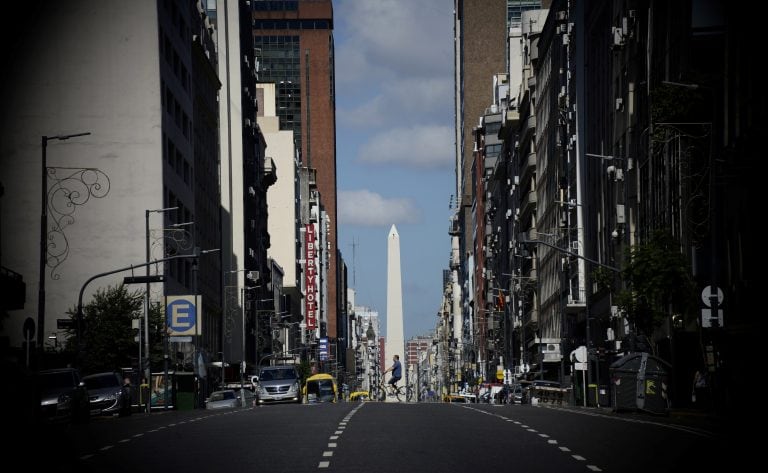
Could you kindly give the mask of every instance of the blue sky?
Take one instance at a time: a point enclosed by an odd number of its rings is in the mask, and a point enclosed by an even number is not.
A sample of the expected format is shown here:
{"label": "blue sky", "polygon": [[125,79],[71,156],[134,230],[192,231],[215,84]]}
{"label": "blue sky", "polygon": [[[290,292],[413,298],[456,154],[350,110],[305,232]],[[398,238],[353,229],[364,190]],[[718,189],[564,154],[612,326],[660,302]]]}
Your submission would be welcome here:
{"label": "blue sky", "polygon": [[349,269],[349,285],[357,290],[357,304],[377,310],[386,326],[386,279],[387,235],[392,224],[396,225],[400,236],[403,295],[404,327],[406,339],[434,330],[442,293],[442,271],[448,267],[450,248],[448,230],[450,198],[454,191],[453,2],[449,0],[334,0],[334,34],[336,58],[337,166],[339,245]]}

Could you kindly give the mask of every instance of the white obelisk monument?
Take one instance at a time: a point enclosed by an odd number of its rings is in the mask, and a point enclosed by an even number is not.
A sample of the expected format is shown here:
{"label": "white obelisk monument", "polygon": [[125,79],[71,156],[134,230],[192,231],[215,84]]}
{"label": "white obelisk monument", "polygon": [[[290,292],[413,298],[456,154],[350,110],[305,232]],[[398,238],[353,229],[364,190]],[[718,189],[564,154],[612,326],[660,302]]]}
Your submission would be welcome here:
{"label": "white obelisk monument", "polygon": [[[387,311],[385,353],[385,366],[382,371],[392,366],[392,359],[395,354],[399,355],[402,368],[402,379],[398,382],[398,386],[405,385],[405,363],[402,295],[400,254],[400,239],[396,228],[393,224],[388,235],[387,254]],[[388,381],[390,373],[385,377]]]}

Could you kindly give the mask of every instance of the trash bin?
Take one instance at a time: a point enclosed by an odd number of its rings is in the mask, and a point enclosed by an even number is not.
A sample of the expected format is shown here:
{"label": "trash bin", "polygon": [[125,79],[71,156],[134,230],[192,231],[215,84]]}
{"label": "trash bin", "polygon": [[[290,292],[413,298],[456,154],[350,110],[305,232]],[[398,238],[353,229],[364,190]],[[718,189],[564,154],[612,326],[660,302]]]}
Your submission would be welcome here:
{"label": "trash bin", "polygon": [[670,365],[663,360],[648,353],[642,352],[636,352],[627,355],[611,364],[610,371],[613,387],[613,405],[615,411],[628,410],[636,410],[659,414],[667,414],[669,405],[666,390]]}

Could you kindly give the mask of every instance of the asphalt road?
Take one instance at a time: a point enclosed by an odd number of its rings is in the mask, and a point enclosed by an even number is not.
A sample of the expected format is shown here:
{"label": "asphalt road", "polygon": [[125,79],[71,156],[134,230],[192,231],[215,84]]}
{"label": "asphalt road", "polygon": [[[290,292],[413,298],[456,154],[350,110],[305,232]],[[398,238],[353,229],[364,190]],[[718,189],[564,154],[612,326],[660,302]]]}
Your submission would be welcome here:
{"label": "asphalt road", "polygon": [[499,406],[475,404],[399,404],[369,402],[307,405],[274,405],[254,408],[213,411],[198,410],[136,415],[126,418],[96,418],[86,425],[48,427],[37,432],[38,458],[32,458],[33,464],[54,468],[48,471],[113,472],[370,472],[557,472],[617,471],[622,472],[722,471],[720,464],[730,465],[727,472],[746,462],[742,455],[735,458],[729,446],[735,437],[695,427],[674,424],[671,419],[646,416],[619,416],[601,411],[524,406]]}

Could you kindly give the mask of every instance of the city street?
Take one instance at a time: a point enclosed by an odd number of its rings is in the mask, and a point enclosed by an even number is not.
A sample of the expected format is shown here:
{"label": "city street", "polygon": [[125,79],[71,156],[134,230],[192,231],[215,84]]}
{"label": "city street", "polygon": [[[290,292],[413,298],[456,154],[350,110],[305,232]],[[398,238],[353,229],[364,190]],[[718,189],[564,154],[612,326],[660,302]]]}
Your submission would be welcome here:
{"label": "city street", "polygon": [[40,459],[44,464],[66,471],[148,472],[152,471],[237,472],[252,471],[298,472],[321,470],[351,472],[433,471],[446,472],[494,471],[555,472],[607,471],[642,472],[712,470],[725,459],[724,439],[708,429],[676,424],[673,418],[638,415],[616,415],[608,411],[477,404],[398,404],[369,402],[309,405],[274,405],[250,409],[177,411],[120,418],[94,418],[88,425],[64,427],[60,435],[45,435],[46,442],[57,438],[57,448],[47,448],[51,455]]}

